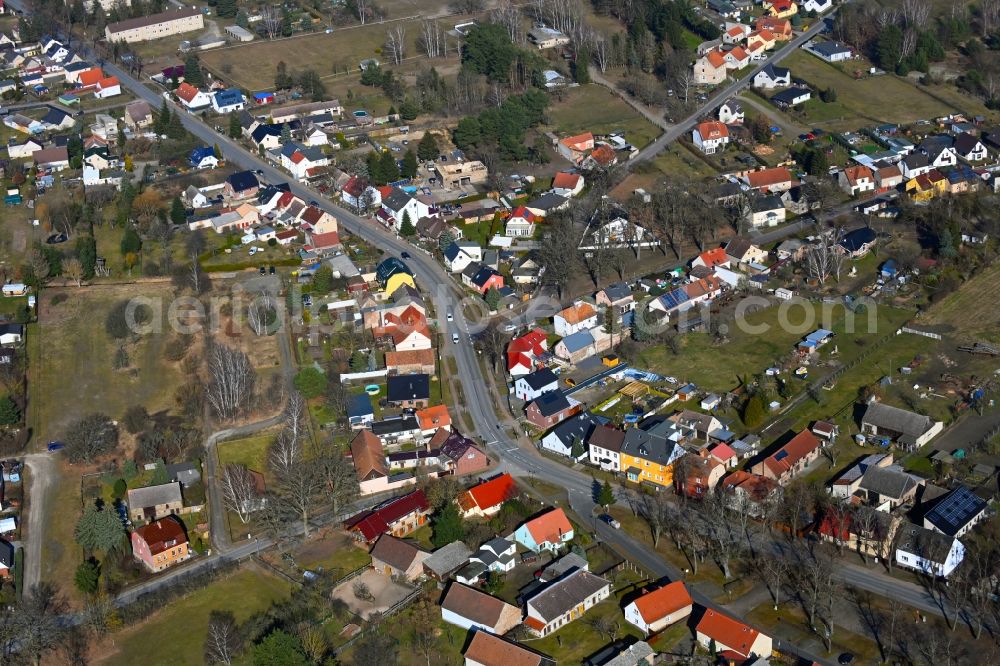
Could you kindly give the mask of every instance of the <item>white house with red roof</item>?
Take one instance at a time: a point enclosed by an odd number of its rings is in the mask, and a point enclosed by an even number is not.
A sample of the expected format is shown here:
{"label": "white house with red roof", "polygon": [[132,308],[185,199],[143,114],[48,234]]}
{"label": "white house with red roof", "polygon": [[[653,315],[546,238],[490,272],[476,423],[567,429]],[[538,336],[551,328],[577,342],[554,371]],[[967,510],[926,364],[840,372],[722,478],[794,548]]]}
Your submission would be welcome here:
{"label": "white house with red roof", "polygon": [[545,550],[552,552],[558,551],[563,545],[573,539],[574,533],[572,526],[562,508],[553,508],[526,522],[517,528],[513,534],[513,539],[526,548],[536,553]]}
{"label": "white house with red roof", "polygon": [[719,121],[706,121],[698,124],[692,132],[692,139],[694,144],[699,150],[705,154],[713,154],[720,151],[729,143],[730,137],[728,127],[723,123]]}
{"label": "white house with red roof", "polygon": [[332,249],[340,246],[339,227],[337,220],[327,212],[313,206],[309,206],[303,212],[300,217],[307,241],[306,248],[316,251],[322,251]]}
{"label": "white house with red roof", "polygon": [[382,196],[379,188],[372,187],[365,178],[357,176],[352,176],[343,187],[341,193],[341,200],[356,211],[365,212],[371,209],[380,207],[382,203]]}
{"label": "white house with red roof", "polygon": [[640,629],[647,636],[658,632],[690,615],[693,608],[693,601],[683,581],[676,581],[652,591],[648,592],[637,598],[624,607],[624,614],[625,620]]}
{"label": "white house with red roof", "polygon": [[292,174],[298,180],[305,180],[314,174],[316,169],[330,165],[329,159],[320,148],[301,146],[292,142],[288,142],[281,147],[280,158],[280,165]]}
{"label": "white house with red roof", "polygon": [[707,609],[696,627],[696,639],[703,648],[716,651],[723,659],[736,661],[741,663],[752,656],[766,658],[772,655],[772,638],[749,626],[713,609]]}
{"label": "white house with red roof", "polygon": [[94,98],[103,99],[113,97],[121,94],[121,87],[119,79],[113,76],[109,76],[98,81],[94,89]]}
{"label": "white house with red roof", "polygon": [[702,266],[710,269],[714,269],[718,266],[729,267],[731,261],[724,247],[720,247],[705,251],[700,254],[692,261],[691,266],[696,267]]}
{"label": "white house with red roof", "polygon": [[525,206],[519,206],[512,211],[505,225],[505,235],[509,237],[530,237],[534,235],[535,225],[539,218]]}
{"label": "white house with red roof", "polygon": [[517,495],[517,490],[512,476],[507,472],[474,486],[456,499],[464,518],[479,517],[489,517],[498,513],[503,503]]}
{"label": "white house with red roof", "polygon": [[174,91],[175,95],[188,110],[195,110],[210,106],[212,99],[209,94],[200,90],[191,84],[184,82]]}
{"label": "white house with red roof", "polygon": [[591,132],[586,132],[581,134],[564,138],[559,141],[557,145],[557,149],[560,155],[574,164],[579,165],[595,147],[594,137]]}
{"label": "white house with red roof", "polygon": [[541,328],[536,328],[531,331],[510,341],[507,348],[507,371],[513,378],[531,373],[539,366],[538,359],[548,351],[547,336]]}
{"label": "white house with red roof", "polygon": [[558,172],[553,179],[552,190],[555,194],[568,198],[571,198],[579,194],[583,190],[585,183],[583,175],[566,172]]}
{"label": "white house with red roof", "polygon": [[752,30],[750,26],[745,24],[734,22],[727,22],[722,37],[723,44],[739,44],[745,40]]}
{"label": "white house with red roof", "polygon": [[709,455],[713,458],[721,463],[728,469],[733,469],[738,465],[739,457],[735,450],[725,443],[719,443],[710,449]]}

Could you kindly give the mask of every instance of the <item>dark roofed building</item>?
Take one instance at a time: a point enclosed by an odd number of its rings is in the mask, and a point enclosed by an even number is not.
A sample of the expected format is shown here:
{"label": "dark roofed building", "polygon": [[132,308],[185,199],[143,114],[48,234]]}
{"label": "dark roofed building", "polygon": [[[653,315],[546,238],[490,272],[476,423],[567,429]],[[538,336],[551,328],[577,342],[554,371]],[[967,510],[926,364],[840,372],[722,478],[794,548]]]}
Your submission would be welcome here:
{"label": "dark roofed building", "polygon": [[407,408],[422,408],[428,406],[430,401],[429,374],[409,374],[407,375],[397,375],[389,377],[387,381],[387,402],[392,405]]}
{"label": "dark roofed building", "polygon": [[878,402],[871,402],[867,408],[861,422],[862,433],[892,440],[907,450],[912,450],[924,445],[940,432],[943,427],[942,422],[934,422],[930,417]]}
{"label": "dark roofed building", "polygon": [[923,524],[925,528],[935,530],[950,537],[961,537],[969,531],[985,518],[988,506],[987,502],[978,496],[965,486],[960,485],[935,502],[933,508],[925,514]]}

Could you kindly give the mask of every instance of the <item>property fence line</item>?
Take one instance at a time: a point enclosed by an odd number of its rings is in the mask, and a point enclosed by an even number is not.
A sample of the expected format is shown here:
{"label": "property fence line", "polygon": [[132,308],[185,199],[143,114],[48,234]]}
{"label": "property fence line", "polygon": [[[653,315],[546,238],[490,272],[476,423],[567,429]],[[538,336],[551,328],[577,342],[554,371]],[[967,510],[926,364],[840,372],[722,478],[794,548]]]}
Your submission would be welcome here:
{"label": "property fence line", "polygon": [[250,557],[251,560],[260,565],[262,565],[272,572],[294,584],[301,586],[304,582],[289,575],[284,571],[273,565],[262,558],[257,554],[252,554]]}
{"label": "property fence line", "polygon": [[936,333],[912,328],[908,326],[903,326],[898,330],[902,333],[910,333],[937,340],[943,340],[943,335]]}
{"label": "property fence line", "polygon": [[[381,619],[385,619],[397,613],[412,602],[422,594],[422,589],[418,587],[411,591],[408,595],[381,614]],[[361,631],[346,642],[333,650],[333,655],[336,656],[367,635],[371,629],[370,627]]]}

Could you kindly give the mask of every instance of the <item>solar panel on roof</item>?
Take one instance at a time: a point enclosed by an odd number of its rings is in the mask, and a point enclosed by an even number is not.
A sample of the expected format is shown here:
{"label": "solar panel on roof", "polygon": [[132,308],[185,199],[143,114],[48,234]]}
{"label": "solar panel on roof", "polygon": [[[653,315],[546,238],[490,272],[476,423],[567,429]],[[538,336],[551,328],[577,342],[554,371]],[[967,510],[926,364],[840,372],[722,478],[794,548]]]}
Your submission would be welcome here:
{"label": "solar panel on roof", "polygon": [[785,450],[781,450],[775,454],[775,459],[776,461],[780,461],[787,457],[789,453]]}

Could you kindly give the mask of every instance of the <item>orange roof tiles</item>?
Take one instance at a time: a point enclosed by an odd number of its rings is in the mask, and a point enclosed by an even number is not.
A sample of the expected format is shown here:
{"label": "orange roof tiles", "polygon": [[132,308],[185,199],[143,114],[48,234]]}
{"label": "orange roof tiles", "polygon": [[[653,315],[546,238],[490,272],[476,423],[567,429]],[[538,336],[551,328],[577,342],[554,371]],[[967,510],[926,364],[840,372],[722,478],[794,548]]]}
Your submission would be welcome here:
{"label": "orange roof tiles", "polygon": [[87,87],[95,85],[104,78],[104,74],[102,70],[98,68],[91,68],[93,69],[86,70],[80,73],[79,80],[82,86]]}
{"label": "orange roof tiles", "polygon": [[578,135],[567,137],[561,140],[562,144],[572,149],[581,151],[589,149],[594,140],[593,134],[590,132],[586,132]]}
{"label": "orange roof tiles", "polygon": [[872,171],[869,167],[862,165],[846,167],[844,171],[845,176],[850,184],[855,184],[860,180],[864,178],[872,179],[873,175]]}
{"label": "orange roof tiles", "polygon": [[741,61],[746,60],[749,56],[745,50],[741,46],[737,46],[732,49],[729,52],[736,60]]}
{"label": "orange roof tiles", "polygon": [[577,174],[573,174],[565,172],[558,172],[554,178],[552,184],[553,188],[568,189],[574,189],[580,181],[581,176]]}
{"label": "orange roof tiles", "polygon": [[569,324],[577,324],[589,318],[596,316],[596,310],[588,303],[577,303],[560,311],[557,315],[563,318]]}
{"label": "orange roof tiles", "polygon": [[607,145],[603,144],[593,150],[590,156],[591,159],[601,165],[609,165],[615,161],[616,157],[614,149]]}
{"label": "orange roof tiles", "polygon": [[477,507],[482,510],[488,510],[499,505],[516,494],[516,490],[513,478],[508,472],[485,482],[478,484],[465,493],[460,500],[460,504],[465,511]]}
{"label": "orange roof tiles", "polygon": [[718,121],[707,121],[698,124],[696,129],[703,140],[715,140],[728,137],[729,133],[728,128],[725,124]]}
{"label": "orange roof tiles", "polygon": [[717,69],[725,66],[725,59],[723,55],[717,51],[713,50],[708,52],[705,56],[710,64]]}
{"label": "orange roof tiles", "polygon": [[536,544],[540,544],[548,542],[561,543],[561,536],[572,531],[572,527],[562,508],[554,508],[549,511],[527,522],[526,526]]}
{"label": "orange roof tiles", "polygon": [[810,430],[803,430],[773,454],[764,460],[763,464],[769,468],[778,477],[792,468],[792,466],[812,452],[820,447],[820,442]]}
{"label": "orange roof tiles", "polygon": [[420,425],[421,429],[425,430],[443,428],[451,425],[452,421],[447,405],[438,405],[415,411],[416,416]]}
{"label": "orange roof tiles", "polygon": [[791,183],[792,179],[792,175],[788,168],[784,167],[776,167],[774,168],[767,168],[750,172],[746,176],[748,184],[755,189],[770,187],[778,184]]}
{"label": "orange roof tiles", "polygon": [[676,581],[637,598],[634,602],[643,620],[649,625],[667,616],[693,604],[693,600],[687,590],[685,584],[681,581]]}
{"label": "orange roof tiles", "polygon": [[724,247],[719,247],[701,253],[698,257],[705,266],[709,268],[712,268],[718,265],[727,263],[730,261]]}
{"label": "orange roof tiles", "polygon": [[697,626],[697,631],[715,641],[718,646],[730,649],[745,657],[749,655],[754,642],[760,633],[755,629],[728,616],[708,608]]}
{"label": "orange roof tiles", "polygon": [[200,90],[184,81],[175,91],[176,96],[186,102],[191,102],[197,95]]}

